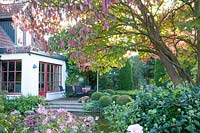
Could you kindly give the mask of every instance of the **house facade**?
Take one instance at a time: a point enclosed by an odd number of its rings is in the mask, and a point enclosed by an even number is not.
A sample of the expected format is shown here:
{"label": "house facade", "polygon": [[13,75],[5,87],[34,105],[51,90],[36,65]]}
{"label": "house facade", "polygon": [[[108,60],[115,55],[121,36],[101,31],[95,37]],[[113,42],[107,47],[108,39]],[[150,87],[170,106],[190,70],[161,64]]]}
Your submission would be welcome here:
{"label": "house facade", "polygon": [[[16,96],[27,95],[44,96],[46,100],[50,100],[57,99],[63,97],[63,90],[60,89],[60,86],[65,86],[65,81],[67,76],[66,65],[66,59],[64,56],[56,54],[50,54],[46,52],[39,50],[34,47],[34,39],[29,32],[24,32],[17,28],[13,28],[12,23],[12,15],[17,12],[25,6],[21,3],[9,4],[10,5],[0,3],[0,89],[7,92],[8,97],[12,98]],[[9,6],[9,10],[5,10],[5,6]]]}

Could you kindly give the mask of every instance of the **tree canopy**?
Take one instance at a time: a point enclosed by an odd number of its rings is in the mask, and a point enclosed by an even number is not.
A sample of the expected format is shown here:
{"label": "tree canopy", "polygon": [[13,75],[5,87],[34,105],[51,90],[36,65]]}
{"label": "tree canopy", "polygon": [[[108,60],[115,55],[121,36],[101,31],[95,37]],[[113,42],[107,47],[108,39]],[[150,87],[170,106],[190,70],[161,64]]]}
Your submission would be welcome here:
{"label": "tree canopy", "polygon": [[[100,0],[78,0],[44,0],[40,1],[36,0],[30,0],[26,9],[15,15],[13,17],[15,24],[25,31],[28,31],[34,34],[38,41],[38,44],[47,50],[52,51],[65,52],[69,58],[73,60],[82,67],[86,67],[87,62],[90,62],[90,69],[102,72],[108,71],[113,67],[122,67],[128,57],[127,51],[135,51],[139,52],[140,56],[148,56],[154,54],[159,56],[160,60],[164,65],[166,70],[175,85],[182,83],[187,82],[193,85],[200,85],[200,19],[200,0]],[[193,66],[197,61],[197,68],[194,76],[192,75],[190,63]],[[49,35],[51,36],[48,42],[44,39],[45,35]],[[196,74],[196,84],[193,78]]]}

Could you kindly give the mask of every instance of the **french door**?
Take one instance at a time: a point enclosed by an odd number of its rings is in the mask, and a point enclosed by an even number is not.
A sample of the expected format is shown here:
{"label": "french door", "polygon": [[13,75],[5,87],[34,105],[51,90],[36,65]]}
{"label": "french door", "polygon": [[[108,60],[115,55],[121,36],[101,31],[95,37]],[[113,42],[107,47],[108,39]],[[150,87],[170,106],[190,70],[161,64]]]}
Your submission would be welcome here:
{"label": "french door", "polygon": [[62,66],[57,64],[48,63],[44,62],[40,62],[39,65],[39,96],[42,96],[46,97],[47,92],[55,92],[59,91],[59,87],[62,83],[62,72],[61,74],[62,70]]}

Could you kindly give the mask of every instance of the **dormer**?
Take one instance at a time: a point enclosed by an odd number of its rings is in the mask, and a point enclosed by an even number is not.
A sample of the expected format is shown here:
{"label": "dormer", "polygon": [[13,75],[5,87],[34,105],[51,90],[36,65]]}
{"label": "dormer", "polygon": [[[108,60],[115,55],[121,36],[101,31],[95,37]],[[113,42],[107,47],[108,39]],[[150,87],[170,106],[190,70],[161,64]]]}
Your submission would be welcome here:
{"label": "dormer", "polygon": [[[32,42],[32,38],[30,33],[26,32],[24,32],[18,28],[14,28],[12,25],[12,15],[20,11],[25,5],[22,3],[21,3],[3,4],[2,5],[0,1],[0,35],[5,35],[3,36],[5,37],[1,36],[0,37],[0,40],[2,40],[7,36],[6,38],[10,40],[6,42],[8,42],[13,41],[12,42],[15,47],[19,46],[20,47],[27,46],[31,46]],[[2,46],[1,41],[0,43],[0,47]],[[10,44],[6,45],[9,46],[10,46]]]}

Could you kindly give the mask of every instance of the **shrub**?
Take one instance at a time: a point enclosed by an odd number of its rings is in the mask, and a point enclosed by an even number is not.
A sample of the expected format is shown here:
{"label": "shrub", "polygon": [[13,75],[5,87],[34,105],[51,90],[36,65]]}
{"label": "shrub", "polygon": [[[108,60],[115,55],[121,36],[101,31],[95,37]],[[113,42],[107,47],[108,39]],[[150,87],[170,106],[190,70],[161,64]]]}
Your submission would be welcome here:
{"label": "shrub", "polygon": [[114,95],[115,93],[115,91],[111,89],[106,89],[108,90],[103,91],[111,95]]}
{"label": "shrub", "polygon": [[200,88],[183,88],[179,91],[167,90],[158,90],[151,92],[142,93],[138,94],[133,106],[129,106],[113,105],[106,108],[105,113],[105,118],[112,122],[112,126],[120,129],[117,131],[122,131],[126,130],[129,125],[134,124],[140,124],[143,128],[145,133],[146,132],[200,132],[200,109],[199,111],[200,105]]}
{"label": "shrub", "polygon": [[129,59],[126,63],[125,68],[124,66],[121,70],[120,68],[119,74],[120,82],[121,89],[125,90],[129,90],[133,88],[133,80],[132,77],[133,79],[132,74],[131,70],[132,72],[131,68],[132,70],[131,65]]}
{"label": "shrub", "polygon": [[111,105],[112,103],[112,98],[109,96],[102,96],[99,100],[99,102],[101,107],[105,107]]}
{"label": "shrub", "polygon": [[54,110],[46,110],[43,106],[39,106],[39,107],[35,114],[26,116],[25,118],[21,115],[15,114],[13,113],[9,115],[2,113],[0,113],[0,132],[3,133],[23,133],[40,133],[38,132],[45,133],[52,133],[63,132],[68,133],[95,132],[94,129],[95,124],[94,119],[94,118],[90,116],[86,117],[80,116],[76,116],[66,110],[62,109]]}
{"label": "shrub", "polygon": [[119,95],[112,95],[112,100],[116,102],[119,96],[120,98],[120,95]]}
{"label": "shrub", "polygon": [[20,97],[10,100],[8,100],[4,101],[4,110],[5,112],[9,112],[13,110],[16,110],[22,113],[26,112],[25,111],[34,109],[38,108],[39,103],[40,104],[44,105],[44,99],[40,97],[36,96],[20,96]]}
{"label": "shrub", "polygon": [[21,115],[17,114],[9,115],[5,113],[0,113],[0,133],[10,133],[8,132],[13,133],[22,133],[24,128],[25,127],[23,123],[23,119]]}
{"label": "shrub", "polygon": [[118,97],[116,101],[117,104],[121,105],[125,105],[133,100],[132,99],[129,95],[122,95]]}
{"label": "shrub", "polygon": [[101,112],[102,111],[102,107],[101,109],[99,101],[91,101],[87,102],[85,105],[84,103],[84,107],[83,107],[85,111],[94,112]]}
{"label": "shrub", "polygon": [[92,100],[97,101],[103,96],[104,96],[104,93],[100,92],[94,92],[93,94],[92,92],[91,98]]}

